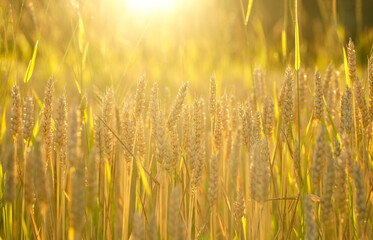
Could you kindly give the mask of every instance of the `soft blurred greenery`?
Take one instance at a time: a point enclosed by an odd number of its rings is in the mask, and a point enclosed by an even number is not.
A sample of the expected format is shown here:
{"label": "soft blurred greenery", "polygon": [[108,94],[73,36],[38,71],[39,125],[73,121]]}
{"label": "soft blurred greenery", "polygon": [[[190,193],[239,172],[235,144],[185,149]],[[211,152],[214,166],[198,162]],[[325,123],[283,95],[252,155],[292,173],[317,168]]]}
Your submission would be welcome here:
{"label": "soft blurred greenery", "polygon": [[[258,66],[263,68],[266,73],[279,69],[283,70],[286,65],[294,63],[294,2],[286,0],[254,0],[247,26],[244,21],[248,6],[248,0],[179,0],[177,7],[166,12],[156,11],[141,12],[130,8],[126,0],[39,0],[27,0],[16,1],[1,1],[0,23],[1,31],[0,61],[1,83],[1,100],[5,99],[6,91],[15,82],[22,82],[37,39],[39,44],[35,68],[29,84],[38,92],[42,91],[48,78],[52,76],[57,80],[58,91],[68,90],[68,94],[77,92],[76,83],[84,91],[88,86],[103,89],[110,85],[114,86],[117,92],[133,87],[138,78],[145,73],[149,81],[158,81],[172,89],[178,87],[182,81],[191,81],[196,94],[204,89],[199,86],[204,86],[210,75],[215,74],[219,83],[228,87],[232,84],[250,86],[253,67]],[[299,13],[301,64],[311,68],[317,67],[323,69],[332,61],[337,67],[343,63],[342,47],[351,36],[356,43],[360,64],[365,65],[373,40],[373,2],[368,0],[334,0],[330,1],[314,0],[308,1],[299,1]]]}

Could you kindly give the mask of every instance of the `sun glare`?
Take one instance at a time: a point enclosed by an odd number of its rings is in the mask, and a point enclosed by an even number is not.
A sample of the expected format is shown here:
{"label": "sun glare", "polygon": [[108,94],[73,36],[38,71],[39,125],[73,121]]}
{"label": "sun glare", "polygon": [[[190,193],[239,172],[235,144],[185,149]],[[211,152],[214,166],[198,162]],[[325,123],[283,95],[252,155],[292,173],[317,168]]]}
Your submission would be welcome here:
{"label": "sun glare", "polygon": [[128,4],[130,8],[131,9],[136,11],[145,12],[170,12],[175,9],[181,0],[125,0]]}

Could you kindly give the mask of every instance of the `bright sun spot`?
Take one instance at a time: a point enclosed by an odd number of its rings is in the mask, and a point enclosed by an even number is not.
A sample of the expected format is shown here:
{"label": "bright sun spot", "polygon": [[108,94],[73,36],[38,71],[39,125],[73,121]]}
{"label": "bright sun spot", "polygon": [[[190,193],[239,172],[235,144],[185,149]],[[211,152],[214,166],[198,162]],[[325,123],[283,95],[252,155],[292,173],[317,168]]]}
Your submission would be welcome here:
{"label": "bright sun spot", "polygon": [[130,8],[130,9],[138,11],[147,12],[153,12],[151,11],[158,12],[169,12],[175,9],[180,2],[182,0],[125,0],[128,4]]}

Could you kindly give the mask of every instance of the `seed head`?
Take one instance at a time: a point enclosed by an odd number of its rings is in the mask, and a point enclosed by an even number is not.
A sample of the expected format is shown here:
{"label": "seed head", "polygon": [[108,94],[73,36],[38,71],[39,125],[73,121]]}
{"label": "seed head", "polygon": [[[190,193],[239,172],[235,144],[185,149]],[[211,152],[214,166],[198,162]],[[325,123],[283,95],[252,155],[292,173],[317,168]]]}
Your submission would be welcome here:
{"label": "seed head", "polygon": [[11,92],[12,100],[11,119],[10,129],[13,139],[14,143],[15,142],[17,141],[17,137],[21,129],[22,125],[22,115],[21,104],[21,100],[19,92],[19,89],[17,85],[14,85],[12,89],[12,94]]}

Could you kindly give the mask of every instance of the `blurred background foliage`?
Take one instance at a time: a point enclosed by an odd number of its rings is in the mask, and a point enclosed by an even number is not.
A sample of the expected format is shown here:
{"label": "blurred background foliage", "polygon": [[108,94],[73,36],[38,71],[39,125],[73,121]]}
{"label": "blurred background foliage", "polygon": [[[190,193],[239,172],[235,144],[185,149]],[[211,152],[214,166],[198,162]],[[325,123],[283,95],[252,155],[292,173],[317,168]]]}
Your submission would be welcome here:
{"label": "blurred background foliage", "polygon": [[[34,72],[30,82],[34,90],[41,92],[48,78],[52,75],[57,81],[57,89],[61,91],[66,90],[68,95],[74,96],[80,87],[84,92],[88,86],[103,90],[110,85],[114,86],[118,94],[123,96],[127,89],[132,88],[140,76],[145,73],[149,81],[156,81],[173,89],[177,87],[184,81],[191,81],[194,94],[200,94],[208,85],[209,75],[216,74],[219,83],[228,89],[233,84],[246,87],[251,87],[252,70],[256,66],[262,67],[267,76],[267,82],[282,76],[271,74],[277,70],[280,74],[286,66],[294,63],[294,0],[253,0],[250,14],[246,25],[245,20],[250,0],[177,0],[174,8],[167,11],[139,11],[129,7],[127,0],[1,0],[0,25],[1,30],[0,43],[1,100],[5,99],[6,92],[14,82],[22,83],[30,59],[37,39],[39,43]],[[344,63],[342,48],[346,44],[350,36],[356,42],[360,66],[364,66],[373,42],[373,0],[299,0],[299,11],[301,64],[312,69],[316,66],[322,70],[332,61],[337,67]]]}

